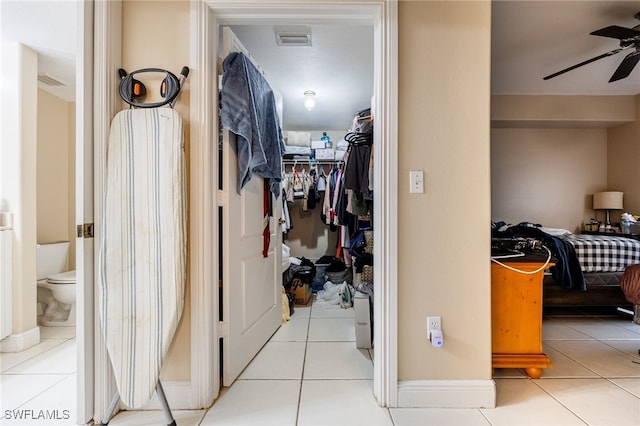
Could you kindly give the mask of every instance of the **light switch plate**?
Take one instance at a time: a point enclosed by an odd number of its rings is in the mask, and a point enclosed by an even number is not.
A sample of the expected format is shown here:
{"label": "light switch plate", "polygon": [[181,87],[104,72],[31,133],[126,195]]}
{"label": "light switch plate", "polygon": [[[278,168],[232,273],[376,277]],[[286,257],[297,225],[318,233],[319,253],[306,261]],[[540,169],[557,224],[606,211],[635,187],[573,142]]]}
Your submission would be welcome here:
{"label": "light switch plate", "polygon": [[421,171],[410,171],[410,193],[424,193],[424,172],[420,170]]}

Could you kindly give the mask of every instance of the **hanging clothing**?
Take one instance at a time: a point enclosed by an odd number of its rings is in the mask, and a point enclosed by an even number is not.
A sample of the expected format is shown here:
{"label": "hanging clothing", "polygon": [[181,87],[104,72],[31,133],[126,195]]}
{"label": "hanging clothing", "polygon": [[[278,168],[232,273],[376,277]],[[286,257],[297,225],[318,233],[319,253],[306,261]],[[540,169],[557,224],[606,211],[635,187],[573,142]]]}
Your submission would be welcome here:
{"label": "hanging clothing", "polygon": [[324,222],[327,226],[331,224],[331,218],[332,200],[335,187],[334,170],[332,169],[327,177],[325,192],[323,202],[322,216],[324,216]]}
{"label": "hanging clothing", "polygon": [[335,173],[336,173],[335,184],[333,195],[331,211],[331,224],[336,225],[340,225],[338,214],[340,210],[341,202],[343,193],[343,173],[342,169],[338,169]]}
{"label": "hanging clothing", "polygon": [[221,90],[221,120],[224,127],[237,135],[238,180],[237,187],[238,193],[248,183],[254,173],[271,180],[271,192],[277,197],[279,196],[282,171],[282,156],[285,150],[285,145],[281,130],[273,92],[267,81],[249,59],[242,52],[231,52],[222,63],[224,71]]}
{"label": "hanging clothing", "polygon": [[345,168],[345,175],[344,184],[347,189],[351,189],[357,192],[364,193],[369,192],[369,169],[371,154],[371,145],[361,144],[363,145],[350,145],[349,150],[348,159]]}
{"label": "hanging clothing", "polygon": [[283,233],[287,233],[293,227],[291,219],[288,205],[286,197],[285,197],[283,193],[282,200],[282,214],[283,220],[281,223],[281,232]]}

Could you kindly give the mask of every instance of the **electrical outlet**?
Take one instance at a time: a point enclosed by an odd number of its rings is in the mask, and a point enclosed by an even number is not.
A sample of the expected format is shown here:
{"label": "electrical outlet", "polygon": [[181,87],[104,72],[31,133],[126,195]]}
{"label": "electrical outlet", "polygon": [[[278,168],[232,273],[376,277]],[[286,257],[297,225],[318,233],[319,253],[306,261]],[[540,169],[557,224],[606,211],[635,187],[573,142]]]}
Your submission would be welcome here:
{"label": "electrical outlet", "polygon": [[428,326],[428,330],[437,329],[441,329],[441,317],[439,316],[428,316],[427,319]]}

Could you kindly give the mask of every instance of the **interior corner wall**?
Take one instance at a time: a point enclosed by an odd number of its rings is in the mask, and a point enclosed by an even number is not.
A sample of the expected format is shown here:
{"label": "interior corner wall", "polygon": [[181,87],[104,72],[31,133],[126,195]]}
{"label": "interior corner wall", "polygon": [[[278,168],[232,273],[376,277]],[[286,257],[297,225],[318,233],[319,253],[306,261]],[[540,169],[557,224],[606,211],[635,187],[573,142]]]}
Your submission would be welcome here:
{"label": "interior corner wall", "polygon": [[[43,90],[38,90],[38,118],[37,123],[38,133],[37,156],[37,243],[42,244],[63,241],[75,242],[69,227],[69,218],[73,216],[75,209],[70,210],[70,200],[75,198],[75,191],[70,190],[71,173],[75,167],[75,162],[70,160],[69,150],[75,146],[75,142],[70,131],[69,114],[69,103]],[[68,259],[72,259],[71,252]]]}
{"label": "interior corner wall", "polygon": [[[442,380],[491,380],[490,219],[490,60],[491,1],[399,1],[398,6],[398,55],[398,156],[398,301],[398,380],[403,381]],[[433,348],[427,339],[426,320],[427,315],[441,315],[445,346]],[[424,170],[425,193],[409,194],[409,170]]]}
{"label": "interior corner wall", "polygon": [[21,334],[37,328],[36,299],[36,167],[37,131],[33,123],[37,122],[37,54],[26,46],[16,43],[3,42],[1,50],[2,58],[1,80],[2,89],[0,123],[2,154],[0,161],[0,200],[4,209],[13,213],[12,280],[12,334]]}
{"label": "interior corner wall", "polygon": [[607,132],[605,128],[561,129],[495,129],[491,129],[491,172],[492,220],[513,223],[527,222],[538,223],[546,227],[567,229],[573,232],[579,232],[584,221],[596,216],[603,221],[602,212],[594,212],[592,205],[592,193],[607,189]]}
{"label": "interior corner wall", "polygon": [[[148,67],[163,68],[169,70],[178,75],[182,67],[190,64],[190,1],[147,1],[125,0],[122,6],[122,67],[129,72]],[[161,375],[162,381],[191,381],[191,336],[190,285],[188,280],[185,299],[183,316]],[[175,108],[183,119],[185,131],[185,144],[187,163],[187,177],[189,166],[189,92],[188,80],[178,99]],[[156,75],[141,74],[136,78],[143,79],[148,93],[147,102],[160,101],[159,89],[162,78],[156,80],[148,78]]]}
{"label": "interior corner wall", "polygon": [[[624,210],[631,214],[640,215],[640,166],[640,94],[636,98],[636,110],[637,120],[633,123],[608,129],[608,142],[607,153],[608,157],[607,180],[607,190],[624,191]],[[621,211],[612,212],[612,221],[618,222]]]}

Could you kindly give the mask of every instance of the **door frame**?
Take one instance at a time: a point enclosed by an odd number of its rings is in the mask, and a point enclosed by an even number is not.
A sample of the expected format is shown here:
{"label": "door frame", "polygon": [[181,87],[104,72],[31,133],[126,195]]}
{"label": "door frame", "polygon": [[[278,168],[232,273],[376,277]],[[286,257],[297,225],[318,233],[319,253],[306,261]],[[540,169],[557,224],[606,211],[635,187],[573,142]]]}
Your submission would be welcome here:
{"label": "door frame", "polygon": [[[93,84],[92,88],[93,124],[92,140],[93,144],[93,158],[83,160],[92,162],[94,194],[104,194],[106,183],[106,155],[111,121],[121,106],[118,91],[119,81],[116,70],[121,67],[122,45],[122,0],[100,1],[93,0],[93,38],[91,42],[93,46]],[[117,388],[102,333],[99,309],[98,292],[94,291],[93,300],[92,315],[94,358],[93,418],[96,423],[102,420]],[[92,201],[94,230],[93,248],[94,266],[98,261],[99,249],[103,219],[103,197],[95,195]],[[92,282],[95,291],[98,281],[97,271],[94,267],[92,271]]]}
{"label": "door frame", "polygon": [[[194,376],[192,386],[207,393],[204,399],[216,399],[220,384],[218,339],[220,338],[218,293],[210,294],[211,289],[204,277],[218,277],[218,262],[206,262],[207,259],[218,259],[217,230],[219,200],[213,198],[211,188],[218,188],[216,168],[218,157],[217,146],[218,122],[211,117],[217,117],[217,52],[220,25],[239,24],[319,22],[342,23],[371,23],[374,27],[374,133],[374,183],[376,190],[374,201],[374,232],[376,264],[374,271],[374,331],[374,395],[381,406],[393,407],[397,405],[398,384],[397,369],[397,166],[397,54],[398,6],[395,0],[366,1],[354,3],[308,1],[288,2],[284,4],[259,2],[225,3],[213,0],[192,0],[192,65],[196,71],[191,77],[191,168],[192,182],[192,203],[204,207],[199,211],[192,211],[191,223],[200,227],[202,239],[199,243],[197,253],[191,252],[199,279],[192,274],[192,297],[207,306],[192,306],[192,371],[194,367],[194,353],[201,353],[197,366],[202,366],[202,376]],[[212,312],[206,319],[205,312]]]}
{"label": "door frame", "polygon": [[[75,185],[75,222],[77,226],[94,222],[93,129],[93,78],[94,28],[93,24],[94,12],[93,1],[77,2],[76,16],[77,52],[76,62],[75,155],[76,180]],[[94,342],[95,338],[94,321],[94,240],[90,238],[86,239],[82,236],[76,236],[76,303],[77,307],[76,336],[77,373],[76,384],[76,424],[86,424],[93,418],[94,398]]]}
{"label": "door frame", "polygon": [[[374,231],[376,263],[374,270],[375,293],[379,296],[374,299],[374,395],[381,406],[397,407],[398,384],[397,369],[397,237],[398,143],[397,116],[398,10],[397,0],[377,0],[346,3],[335,1],[303,1],[280,3],[219,2],[214,0],[190,0],[190,116],[189,261],[191,324],[191,348],[190,383],[185,396],[191,409],[209,407],[218,396],[220,387],[219,339],[223,331],[219,322],[218,265],[218,236],[217,127],[217,100],[215,96],[217,65],[218,27],[223,20],[246,23],[303,20],[310,22],[369,22],[374,25],[375,49],[374,61],[375,99],[374,112],[378,118],[374,123],[374,183],[376,190],[374,201]],[[94,194],[102,194],[104,189],[104,170],[110,122],[118,106],[116,69],[121,65],[122,25],[122,0],[94,1],[93,138]],[[102,419],[116,387],[99,327],[98,310],[93,311],[94,349],[94,419]],[[95,196],[94,205],[95,241],[99,241],[102,199]]]}

